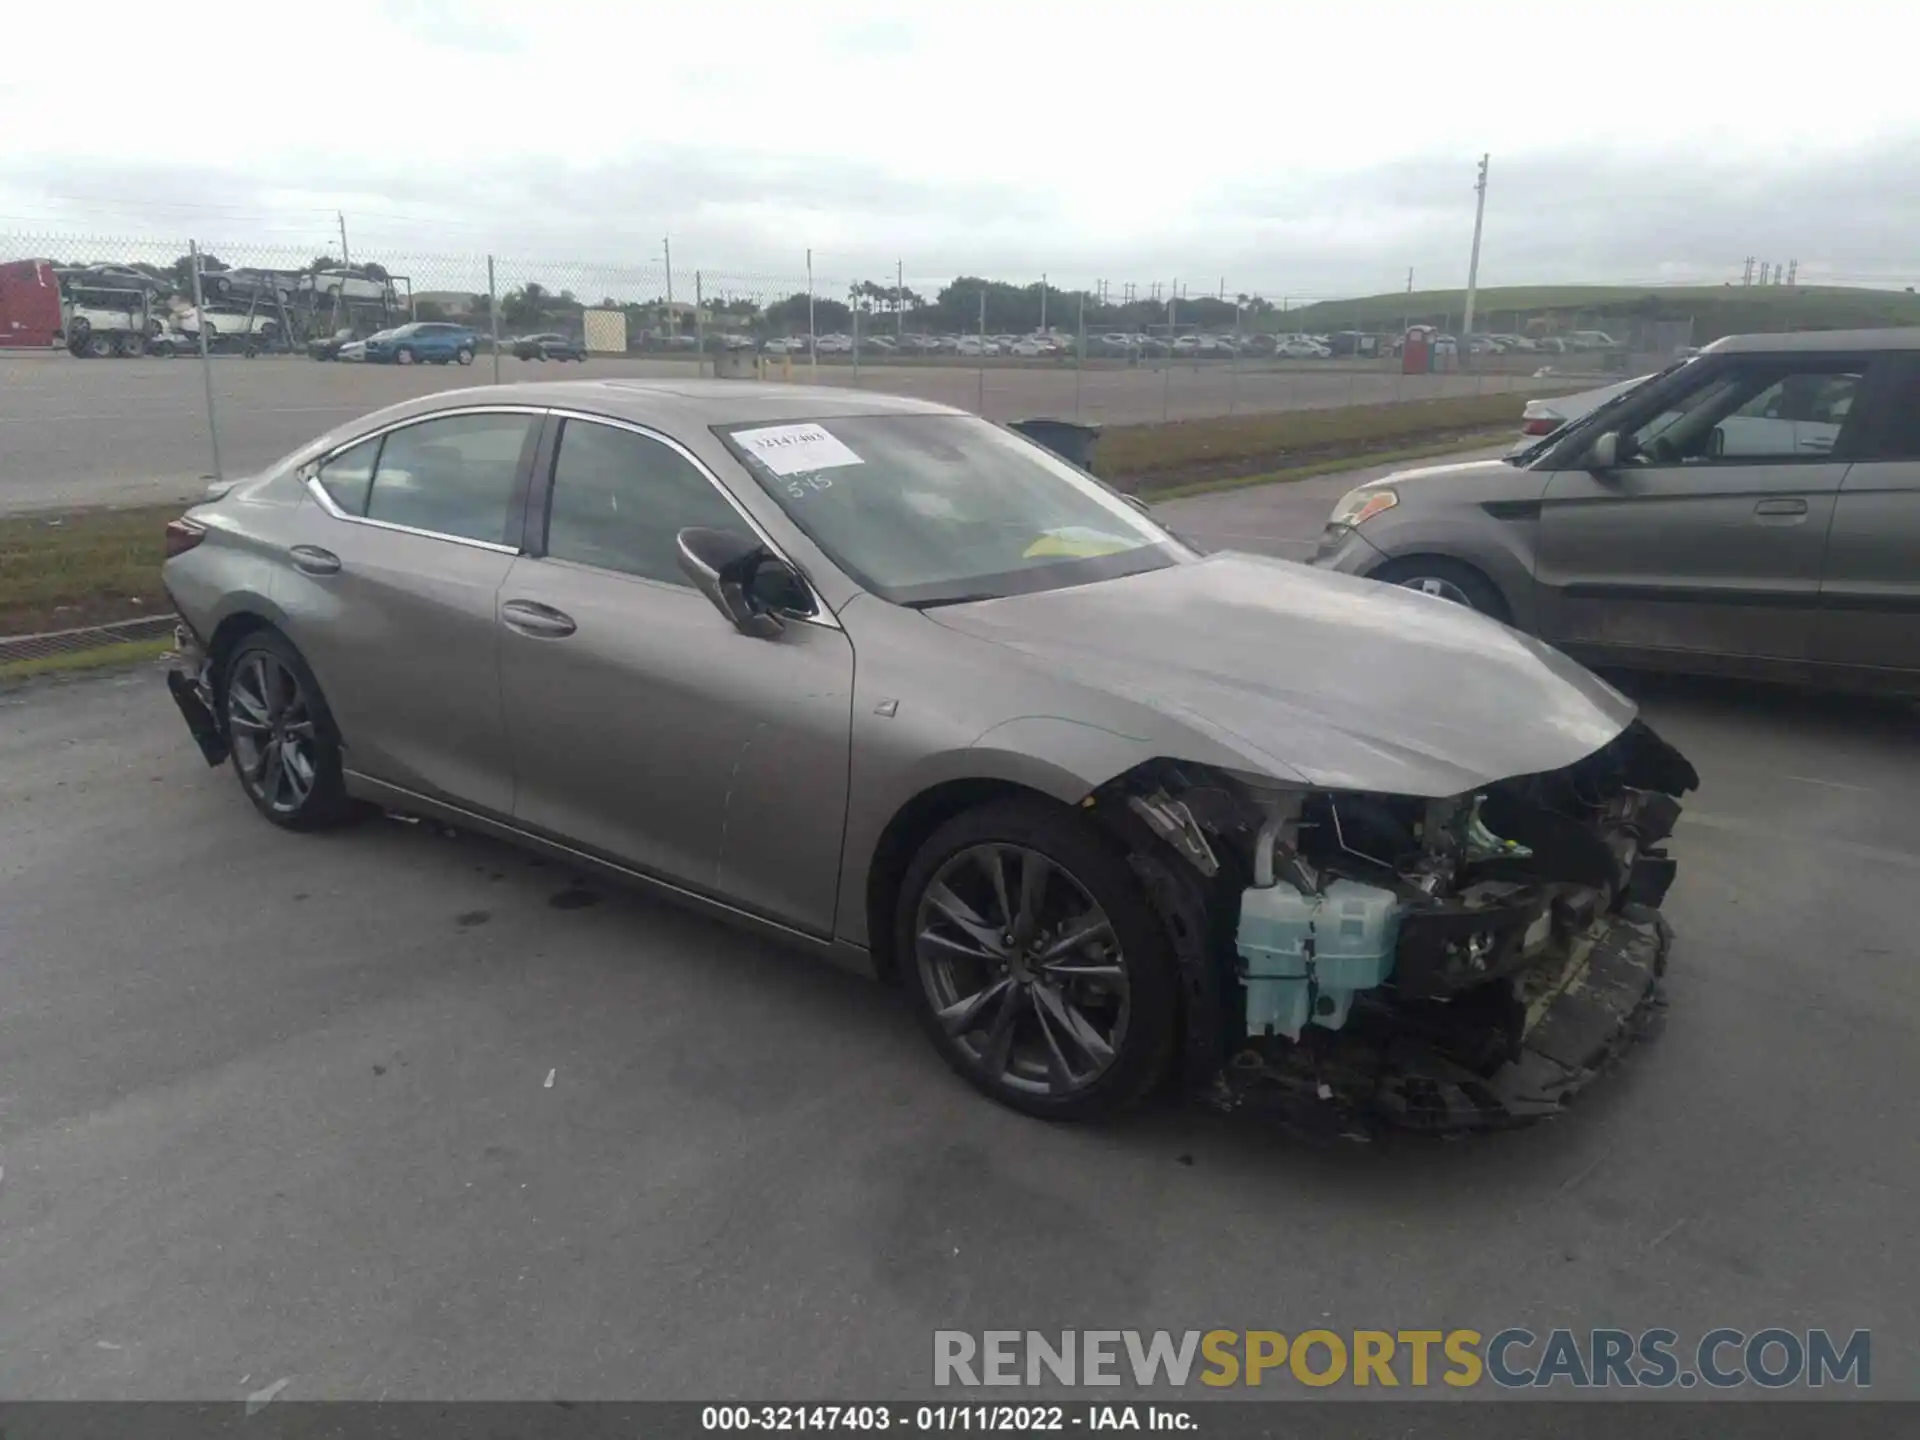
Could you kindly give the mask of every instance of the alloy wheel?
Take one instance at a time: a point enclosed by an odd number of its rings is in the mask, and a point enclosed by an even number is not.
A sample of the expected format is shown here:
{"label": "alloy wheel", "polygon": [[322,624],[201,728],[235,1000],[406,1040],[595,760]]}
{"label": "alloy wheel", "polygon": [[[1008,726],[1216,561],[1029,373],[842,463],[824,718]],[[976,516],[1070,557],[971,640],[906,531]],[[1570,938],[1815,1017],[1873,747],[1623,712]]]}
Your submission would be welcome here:
{"label": "alloy wheel", "polygon": [[915,947],[921,982],[943,1029],[989,1082],[1021,1092],[1061,1097],[1086,1090],[1108,1070],[1124,1045],[1130,1014],[1128,971],[1114,927],[1102,907],[1070,872],[1035,849],[1008,843],[982,843],[958,851],[940,866],[922,893],[915,921]]}
{"label": "alloy wheel", "polygon": [[1474,608],[1471,599],[1460,586],[1444,578],[1432,576],[1410,576],[1400,582],[1403,587],[1452,602],[1470,608]]}
{"label": "alloy wheel", "polygon": [[267,651],[253,649],[240,657],[228,687],[228,722],[232,745],[242,782],[259,803],[282,817],[295,814],[308,802],[319,774],[318,740],[311,702],[297,676],[280,658]]}

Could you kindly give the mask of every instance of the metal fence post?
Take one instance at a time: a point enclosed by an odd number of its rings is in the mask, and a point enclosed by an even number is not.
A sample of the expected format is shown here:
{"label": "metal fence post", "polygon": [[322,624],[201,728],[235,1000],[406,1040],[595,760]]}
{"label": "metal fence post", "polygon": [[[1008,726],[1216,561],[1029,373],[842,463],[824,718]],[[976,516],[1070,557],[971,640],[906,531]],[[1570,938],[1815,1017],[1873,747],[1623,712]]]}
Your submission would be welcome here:
{"label": "metal fence post", "polygon": [[[706,355],[704,340],[704,304],[702,271],[696,268],[695,281],[695,319],[697,356],[696,361],[696,377],[703,377],[705,373]],[[716,361],[716,378],[720,372]]]}
{"label": "metal fence post", "polygon": [[977,356],[977,413],[985,417],[985,379],[986,293],[984,287],[979,294],[979,348]]}
{"label": "metal fence post", "polygon": [[1082,290],[1079,296],[1077,331],[1074,414],[1076,419],[1080,417],[1082,406],[1085,364],[1087,349],[1086,318],[1086,292]]}
{"label": "metal fence post", "polygon": [[1243,341],[1243,306],[1236,299],[1235,316],[1234,347],[1229,362],[1229,393],[1228,416],[1234,416],[1237,408],[1237,392],[1240,358]]}
{"label": "metal fence post", "polygon": [[224,480],[218,433],[218,429],[201,273],[201,253],[196,241],[189,239],[189,253],[197,340],[202,366],[213,475],[215,482]]}
{"label": "metal fence post", "polygon": [[852,347],[851,358],[854,384],[858,384],[860,377],[860,318],[859,295],[857,289],[850,293],[850,306]]}
{"label": "metal fence post", "polygon": [[489,253],[487,260],[490,331],[492,342],[492,367],[494,384],[500,384],[499,304],[496,285],[494,257]]}
{"label": "metal fence post", "polygon": [[812,254],[810,246],[806,253],[807,279],[809,365],[812,372],[810,379],[817,382],[817,347],[815,317],[815,304]]}

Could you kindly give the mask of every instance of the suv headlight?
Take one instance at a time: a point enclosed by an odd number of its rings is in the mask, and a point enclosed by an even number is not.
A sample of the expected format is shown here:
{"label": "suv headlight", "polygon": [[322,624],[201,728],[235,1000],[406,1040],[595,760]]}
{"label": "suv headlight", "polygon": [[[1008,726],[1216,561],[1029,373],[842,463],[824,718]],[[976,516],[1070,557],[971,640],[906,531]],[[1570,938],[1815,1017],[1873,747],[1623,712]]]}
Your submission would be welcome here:
{"label": "suv headlight", "polygon": [[1389,488],[1360,487],[1348,492],[1336,505],[1328,521],[1329,527],[1356,527],[1373,517],[1398,505],[1397,493]]}

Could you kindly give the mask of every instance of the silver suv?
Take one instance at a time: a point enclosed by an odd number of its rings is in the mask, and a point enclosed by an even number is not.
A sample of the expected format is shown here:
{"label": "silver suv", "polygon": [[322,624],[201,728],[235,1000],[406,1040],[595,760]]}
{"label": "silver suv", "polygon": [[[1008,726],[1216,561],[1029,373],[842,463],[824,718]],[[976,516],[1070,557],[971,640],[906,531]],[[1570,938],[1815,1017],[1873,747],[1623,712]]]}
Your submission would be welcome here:
{"label": "silver suv", "polygon": [[1334,507],[1313,564],[1401,585],[1483,611],[1593,663],[1912,691],[1920,688],[1920,328],[1727,337],[1532,445],[1501,458],[1401,471],[1352,490]]}

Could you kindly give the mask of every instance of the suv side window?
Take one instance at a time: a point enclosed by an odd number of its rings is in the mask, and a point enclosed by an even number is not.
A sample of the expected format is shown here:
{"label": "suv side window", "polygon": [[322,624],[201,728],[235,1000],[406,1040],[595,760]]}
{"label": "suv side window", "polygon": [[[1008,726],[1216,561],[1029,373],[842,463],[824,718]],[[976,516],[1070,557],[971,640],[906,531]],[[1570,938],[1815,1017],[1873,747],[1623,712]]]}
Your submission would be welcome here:
{"label": "suv side window", "polygon": [[1633,431],[1635,465],[1750,464],[1819,459],[1835,454],[1868,367],[1864,357],[1753,357],[1704,373],[1700,383]]}
{"label": "suv side window", "polygon": [[335,505],[345,513],[355,516],[365,516],[375,466],[384,437],[377,436],[351,446],[325,462],[317,471],[317,479]]}
{"label": "suv side window", "polygon": [[365,513],[367,518],[439,534],[501,544],[512,543],[515,500],[522,457],[533,428],[533,418],[522,414],[482,413],[448,416],[388,432],[381,450]]}
{"label": "suv side window", "polygon": [[678,562],[677,533],[688,526],[740,529],[742,518],[699,469],[666,444],[630,431],[578,419],[567,419],[561,435],[550,497],[546,550],[548,556],[682,586],[691,584]]}

